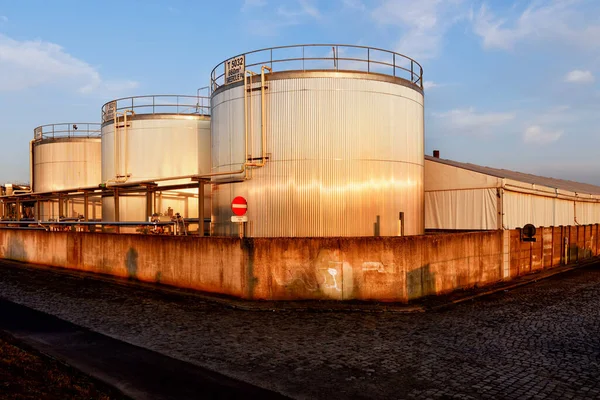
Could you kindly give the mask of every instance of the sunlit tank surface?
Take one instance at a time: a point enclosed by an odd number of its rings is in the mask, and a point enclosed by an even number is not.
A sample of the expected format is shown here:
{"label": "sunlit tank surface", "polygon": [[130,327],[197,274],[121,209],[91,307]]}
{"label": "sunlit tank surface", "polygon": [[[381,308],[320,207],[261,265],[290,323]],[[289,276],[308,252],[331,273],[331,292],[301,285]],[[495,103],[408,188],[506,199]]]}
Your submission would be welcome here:
{"label": "sunlit tank surface", "polygon": [[[233,182],[216,186],[213,195],[212,220],[214,235],[237,235],[242,225],[231,221],[231,200],[237,196],[245,197],[248,203],[245,235],[256,237],[386,236],[423,234],[424,230],[423,174],[424,166],[424,103],[421,66],[410,58],[389,51],[365,47],[334,45],[302,45],[259,50],[234,57],[218,65],[212,72],[212,183]],[[239,63],[245,63],[246,79],[230,73]],[[404,228],[400,222],[400,212],[404,217]]]}
{"label": "sunlit tank surface", "polygon": [[[195,175],[200,172],[208,173],[210,169],[210,122],[209,101],[207,97],[171,95],[154,95],[118,99],[105,104],[102,109],[102,182],[108,186],[175,177]],[[192,182],[189,177],[165,181],[156,181],[157,187],[152,198],[152,212],[164,216],[178,213],[185,218],[198,218],[198,189],[161,190],[160,187]],[[147,221],[146,194],[140,193],[124,194],[119,197],[119,221]],[[115,203],[113,197],[104,197],[103,202],[103,221],[115,221]],[[209,185],[205,187],[205,216],[210,216],[210,192]],[[115,125],[118,129],[115,137]]]}
{"label": "sunlit tank surface", "polygon": [[[31,144],[31,185],[35,193],[47,193],[67,189],[73,189],[96,186],[101,182],[101,154],[100,123],[60,123],[40,126],[34,129],[34,138]],[[69,199],[64,201],[63,210],[59,212],[58,201],[41,201],[39,219],[43,220],[56,219],[60,217],[77,217],[84,214],[82,199]],[[89,208],[89,218],[100,220],[101,208],[99,199],[90,199]]]}

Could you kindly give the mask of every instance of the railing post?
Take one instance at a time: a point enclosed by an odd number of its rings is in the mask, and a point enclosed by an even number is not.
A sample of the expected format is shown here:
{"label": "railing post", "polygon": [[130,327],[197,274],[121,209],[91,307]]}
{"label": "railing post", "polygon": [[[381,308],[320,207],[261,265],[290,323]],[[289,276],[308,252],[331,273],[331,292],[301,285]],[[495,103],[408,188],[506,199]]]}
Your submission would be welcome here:
{"label": "railing post", "polygon": [[146,188],[146,218],[149,222],[153,214],[153,202],[154,204],[153,193],[149,185],[147,185]]}
{"label": "railing post", "polygon": [[84,194],[84,220],[85,222],[89,221],[89,209],[88,211],[89,205],[89,195],[87,191],[85,191]]}
{"label": "railing post", "polygon": [[205,184],[202,180],[198,180],[198,212],[199,226],[199,230],[198,232],[199,236],[204,236],[204,184]]}
{"label": "railing post", "polygon": [[155,112],[155,96],[152,96],[153,103],[152,106],[152,113],[154,116]]}
{"label": "railing post", "polygon": [[[118,188],[115,187],[113,190],[114,210],[114,216],[115,222],[120,222],[120,209],[119,195]],[[117,224],[115,228],[116,233],[120,233],[120,228]]]}
{"label": "railing post", "polygon": [[413,60],[411,60],[411,82],[414,82],[414,78],[413,65]]}
{"label": "railing post", "polygon": [[369,74],[370,72],[370,48],[368,48],[367,51],[368,54],[367,55],[368,72]]}
{"label": "railing post", "polygon": [[395,55],[397,54],[393,53],[393,75],[395,78],[395,72],[396,68],[395,61]]}

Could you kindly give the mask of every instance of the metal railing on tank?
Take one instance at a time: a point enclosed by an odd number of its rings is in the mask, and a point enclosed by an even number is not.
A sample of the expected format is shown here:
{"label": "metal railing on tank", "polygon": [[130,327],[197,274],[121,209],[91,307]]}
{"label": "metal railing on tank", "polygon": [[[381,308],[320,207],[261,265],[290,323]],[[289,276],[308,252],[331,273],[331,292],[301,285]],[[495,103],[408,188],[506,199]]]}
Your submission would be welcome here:
{"label": "metal railing on tank", "polygon": [[269,66],[274,71],[305,71],[318,70],[353,71],[382,74],[404,79],[423,89],[423,70],[421,65],[410,57],[384,49],[362,46],[334,44],[305,44],[269,48],[253,51],[235,56],[218,64],[211,72],[211,87],[213,92],[225,84],[226,62],[244,57],[245,69],[259,74],[262,65]]}
{"label": "metal railing on tank", "polygon": [[166,114],[189,115],[210,115],[210,98],[205,96],[179,95],[150,95],[146,96],[136,96],[116,99],[106,103],[102,106],[102,122],[112,121],[116,115],[120,115],[127,110],[133,111],[134,114]]}
{"label": "metal railing on tank", "polygon": [[99,138],[101,135],[101,124],[97,123],[61,123],[57,124],[51,124],[39,126],[34,129],[34,140],[39,141],[47,139],[64,138]]}

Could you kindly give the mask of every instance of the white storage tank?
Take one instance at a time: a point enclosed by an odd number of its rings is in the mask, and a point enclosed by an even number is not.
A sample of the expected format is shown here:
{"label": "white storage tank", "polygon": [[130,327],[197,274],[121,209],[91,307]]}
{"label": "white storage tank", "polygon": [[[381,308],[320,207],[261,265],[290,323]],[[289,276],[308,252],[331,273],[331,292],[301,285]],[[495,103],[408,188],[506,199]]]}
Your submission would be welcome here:
{"label": "white storage tank", "polygon": [[[31,142],[30,157],[31,167],[31,186],[34,193],[43,193],[96,186],[101,183],[101,154],[100,123],[61,123],[40,126],[34,129],[34,138]],[[43,220],[54,219],[61,217],[77,217],[84,214],[82,199],[70,199],[65,201],[63,210],[58,210],[58,201],[44,201],[41,205],[39,219]],[[90,199],[89,219],[100,219],[100,200]]]}
{"label": "white storage tank", "polygon": [[212,223],[214,235],[238,235],[241,224],[232,221],[230,203],[235,196],[242,196],[248,201],[245,236],[261,237],[384,236],[423,234],[424,230],[424,106],[422,68],[417,62],[405,56],[384,50],[357,46],[327,45],[299,45],[259,50],[237,56],[221,63],[212,71],[212,182],[218,184],[213,191]]}
{"label": "white storage tank", "polygon": [[[157,180],[152,202],[153,213],[166,216],[178,213],[185,218],[198,218],[198,189],[163,190],[162,187],[191,183],[190,176],[210,171],[210,122],[209,101],[207,97],[172,95],[153,95],[119,99],[106,103],[102,108],[102,182],[108,186],[114,185],[122,187],[139,182]],[[145,192],[137,193],[124,193],[119,196],[119,221],[148,221]],[[114,197],[105,197],[103,201],[103,221],[116,221]],[[210,215],[210,187],[206,184],[205,217]]]}

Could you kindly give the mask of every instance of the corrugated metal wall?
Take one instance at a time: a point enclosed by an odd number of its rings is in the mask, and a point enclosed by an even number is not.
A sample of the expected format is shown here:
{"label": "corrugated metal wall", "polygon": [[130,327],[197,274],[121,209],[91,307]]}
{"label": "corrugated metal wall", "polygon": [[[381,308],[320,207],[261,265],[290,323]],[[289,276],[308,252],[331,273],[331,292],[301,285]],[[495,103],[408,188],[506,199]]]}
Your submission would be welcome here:
{"label": "corrugated metal wall", "polygon": [[48,192],[56,190],[69,189],[97,185],[101,182],[101,146],[100,139],[94,138],[62,138],[60,139],[51,139],[34,144],[34,173],[34,192]]}
{"label": "corrugated metal wall", "polygon": [[513,229],[521,227],[528,223],[534,224],[536,226],[558,226],[587,225],[600,223],[600,203],[587,202],[539,196],[531,194],[510,192],[505,191],[504,196],[505,220],[504,224],[506,229]]}
{"label": "corrugated metal wall", "polygon": [[[368,74],[362,74],[363,79],[356,78],[358,74],[332,73],[330,77],[308,77],[287,72],[284,79],[276,79],[277,73],[271,74],[266,92],[266,118],[268,162],[265,167],[252,169],[252,179],[245,182],[218,186],[213,193],[213,226],[215,235],[237,234],[237,224],[230,223],[230,201],[239,194],[248,200],[248,214],[247,235],[256,237],[295,236],[372,236],[377,232],[382,235],[398,235],[398,212],[405,212],[405,235],[423,234],[423,96],[418,91],[395,83],[370,80]],[[212,99],[213,172],[221,172],[240,168],[244,160],[244,111],[243,86],[238,85],[216,92]],[[261,157],[261,98],[260,91],[252,91],[252,119],[249,150],[250,158]],[[379,227],[375,226],[379,216]]]}
{"label": "corrugated metal wall", "polygon": [[[93,186],[98,185],[101,181],[101,144],[99,138],[59,138],[55,139],[49,139],[34,143],[33,152],[33,192],[48,192],[59,190]],[[39,220],[57,219],[61,216],[66,217],[76,217],[84,214],[84,207],[81,202],[70,200],[63,211],[59,212],[58,203],[44,202],[40,204]],[[101,205],[90,202],[89,208],[90,216],[96,216],[100,219]]]}
{"label": "corrugated metal wall", "polygon": [[[127,149],[125,153],[124,129],[120,128],[119,144],[120,148],[120,173],[130,173],[129,182],[196,174],[200,171],[208,171],[210,167],[210,117],[169,115],[165,117],[134,119],[128,120],[127,137]],[[197,217],[197,198],[192,197],[198,192],[194,189],[183,189],[183,190],[164,192],[155,199],[155,212],[164,213],[171,207],[174,213],[178,212],[183,216],[189,218]],[[110,122],[102,125],[102,183],[115,178],[114,123]],[[145,195],[129,195],[119,199],[120,221],[139,221],[146,220],[146,204]],[[114,221],[114,198],[103,198],[103,221]],[[209,187],[206,187],[205,215],[209,215],[210,211]],[[189,179],[178,181],[159,182],[159,187],[166,184],[189,183]],[[125,172],[125,161],[127,165]]]}
{"label": "corrugated metal wall", "polygon": [[473,229],[488,230],[493,230],[498,229],[498,209],[497,188],[483,188],[481,189],[468,189],[425,192],[425,225],[426,229],[444,229],[467,230]]}
{"label": "corrugated metal wall", "polygon": [[[600,203],[585,200],[591,195],[579,194],[576,198],[574,193],[539,185],[535,185],[508,179],[503,179],[439,162],[426,160],[425,167],[426,193],[425,191],[426,229],[437,229],[446,230],[461,229],[474,230],[513,229],[522,227],[527,224],[538,226],[568,226],[600,223]],[[503,214],[502,221],[497,220],[500,212]]]}

